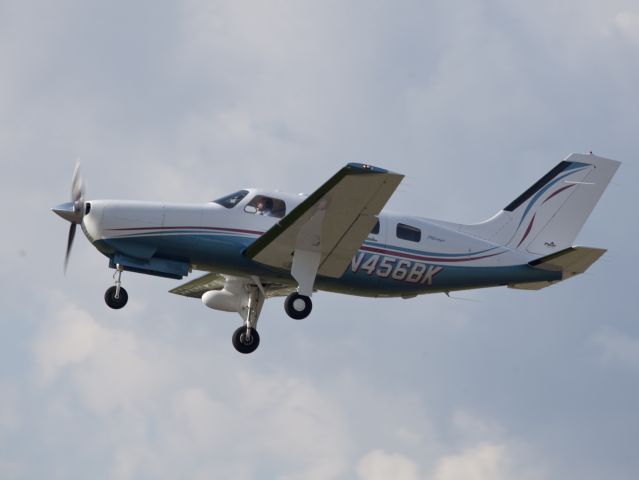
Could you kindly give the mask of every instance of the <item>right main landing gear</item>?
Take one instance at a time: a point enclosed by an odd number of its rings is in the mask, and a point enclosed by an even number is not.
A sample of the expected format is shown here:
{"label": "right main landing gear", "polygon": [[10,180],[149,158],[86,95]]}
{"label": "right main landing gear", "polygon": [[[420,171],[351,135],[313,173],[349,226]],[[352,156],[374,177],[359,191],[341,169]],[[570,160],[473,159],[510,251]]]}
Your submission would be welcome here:
{"label": "right main landing gear", "polygon": [[311,313],[312,307],[312,302],[310,296],[302,295],[296,292],[293,292],[286,297],[284,304],[285,312],[292,318],[298,320],[304,319]]}
{"label": "right main landing gear", "polygon": [[120,309],[125,306],[128,300],[128,295],[126,290],[121,285],[121,275],[124,269],[119,263],[116,267],[116,272],[114,273],[115,285],[106,290],[104,298],[107,305],[113,309]]}

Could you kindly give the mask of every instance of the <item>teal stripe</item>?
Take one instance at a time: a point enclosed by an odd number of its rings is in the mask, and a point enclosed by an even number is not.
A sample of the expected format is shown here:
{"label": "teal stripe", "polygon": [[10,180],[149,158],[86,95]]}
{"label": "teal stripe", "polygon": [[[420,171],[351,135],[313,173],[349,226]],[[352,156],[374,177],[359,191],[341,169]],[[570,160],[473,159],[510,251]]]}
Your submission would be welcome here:
{"label": "teal stripe", "polygon": [[365,241],[364,245],[381,248],[388,250],[396,250],[402,252],[426,256],[430,256],[449,257],[453,258],[458,257],[474,256],[479,255],[499,248],[501,247],[493,247],[480,251],[469,253],[470,252],[462,253],[446,253],[430,252],[421,250],[417,250],[408,248],[391,245],[386,245],[375,242]]}

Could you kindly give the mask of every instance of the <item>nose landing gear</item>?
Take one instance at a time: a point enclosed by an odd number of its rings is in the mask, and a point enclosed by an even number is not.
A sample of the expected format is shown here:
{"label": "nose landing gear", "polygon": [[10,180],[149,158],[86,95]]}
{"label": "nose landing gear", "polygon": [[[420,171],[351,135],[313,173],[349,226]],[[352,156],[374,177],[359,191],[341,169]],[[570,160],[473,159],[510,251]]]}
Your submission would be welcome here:
{"label": "nose landing gear", "polygon": [[107,305],[113,309],[120,309],[125,306],[128,301],[128,293],[121,285],[121,275],[124,269],[119,263],[116,267],[116,271],[113,276],[116,284],[106,290],[104,298]]}

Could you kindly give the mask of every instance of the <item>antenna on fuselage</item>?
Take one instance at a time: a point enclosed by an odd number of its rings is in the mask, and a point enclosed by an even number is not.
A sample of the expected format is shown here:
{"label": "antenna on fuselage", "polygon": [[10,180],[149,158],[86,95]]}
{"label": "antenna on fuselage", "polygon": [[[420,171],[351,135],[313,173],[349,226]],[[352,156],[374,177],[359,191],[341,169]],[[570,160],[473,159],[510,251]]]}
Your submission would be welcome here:
{"label": "antenna on fuselage", "polygon": [[444,292],[447,297],[454,300],[459,300],[472,302],[481,303],[481,300],[468,298],[459,297],[455,297],[451,296],[449,291],[445,291],[447,292]]}

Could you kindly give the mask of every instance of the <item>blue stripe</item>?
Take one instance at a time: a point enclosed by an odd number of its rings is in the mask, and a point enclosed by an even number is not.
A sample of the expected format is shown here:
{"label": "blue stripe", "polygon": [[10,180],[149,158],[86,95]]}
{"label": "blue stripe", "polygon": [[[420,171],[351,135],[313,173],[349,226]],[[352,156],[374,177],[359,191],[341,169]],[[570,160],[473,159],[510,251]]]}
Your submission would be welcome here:
{"label": "blue stripe", "polygon": [[567,170],[572,170],[550,182],[537,193],[532,199],[526,208],[520,220],[519,224],[517,228],[519,228],[523,222],[526,216],[532,207],[546,191],[561,180],[571,175],[580,169],[582,169],[590,165],[578,162],[574,162],[575,166],[571,165]]}

